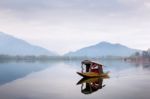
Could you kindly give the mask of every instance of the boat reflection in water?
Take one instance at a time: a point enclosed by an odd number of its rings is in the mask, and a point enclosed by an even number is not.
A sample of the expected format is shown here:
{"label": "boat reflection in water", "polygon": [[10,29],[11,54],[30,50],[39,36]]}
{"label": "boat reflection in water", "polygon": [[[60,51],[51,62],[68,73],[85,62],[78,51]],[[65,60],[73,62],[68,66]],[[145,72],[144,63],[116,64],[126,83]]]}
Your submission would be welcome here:
{"label": "boat reflection in water", "polygon": [[[82,84],[81,87],[81,92],[85,94],[90,94],[98,90],[103,88],[105,85],[103,85],[103,79],[108,78],[109,78],[108,74],[109,72],[104,73],[103,70],[102,66],[104,65],[100,64],[87,60],[85,60],[81,62],[82,66],[81,64],[82,71],[80,72],[78,72],[76,73],[83,77],[77,84],[77,85]],[[84,69],[83,65],[85,65],[86,69]]]}
{"label": "boat reflection in water", "polygon": [[103,80],[104,78],[97,77],[95,78],[82,78],[77,84],[77,85],[81,85],[81,92],[84,94],[90,94],[97,91],[97,90],[101,89],[106,85],[104,84],[103,86]]}

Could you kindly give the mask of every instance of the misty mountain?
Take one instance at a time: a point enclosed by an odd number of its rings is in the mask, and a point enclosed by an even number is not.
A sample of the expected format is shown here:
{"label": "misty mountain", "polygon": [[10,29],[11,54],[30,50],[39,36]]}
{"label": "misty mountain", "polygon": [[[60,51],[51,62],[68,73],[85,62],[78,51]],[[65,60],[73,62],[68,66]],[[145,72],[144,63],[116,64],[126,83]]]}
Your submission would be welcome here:
{"label": "misty mountain", "polygon": [[83,56],[92,57],[96,57],[111,56],[129,56],[136,52],[136,51],[140,51],[138,50],[129,48],[123,45],[119,44],[114,44],[107,42],[101,42],[95,45],[83,48],[78,50],[74,52],[70,52],[64,55],[67,56],[74,56],[79,57]]}
{"label": "misty mountain", "polygon": [[36,55],[34,56],[43,55],[56,56],[56,54],[44,48],[38,46],[32,45],[23,40],[16,38],[10,35],[8,35],[2,32],[0,32],[0,54],[11,55]]}

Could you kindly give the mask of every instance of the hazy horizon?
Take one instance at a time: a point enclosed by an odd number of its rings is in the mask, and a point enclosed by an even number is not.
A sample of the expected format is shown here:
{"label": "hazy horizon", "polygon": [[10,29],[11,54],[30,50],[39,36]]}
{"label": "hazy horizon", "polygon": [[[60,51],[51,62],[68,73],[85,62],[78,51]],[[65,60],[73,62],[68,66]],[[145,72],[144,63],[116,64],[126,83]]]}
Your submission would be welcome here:
{"label": "hazy horizon", "polygon": [[74,51],[81,48],[96,44],[102,41],[105,41],[113,43],[118,43],[122,44],[131,48],[146,50],[149,48],[150,42],[149,28],[150,24],[150,0],[113,0],[115,1],[109,0],[41,0],[6,0],[4,1],[0,1],[0,31],[7,33],[16,37],[24,40],[32,44],[40,46],[45,48],[51,51],[54,51],[61,55],[65,53],[70,51]]}

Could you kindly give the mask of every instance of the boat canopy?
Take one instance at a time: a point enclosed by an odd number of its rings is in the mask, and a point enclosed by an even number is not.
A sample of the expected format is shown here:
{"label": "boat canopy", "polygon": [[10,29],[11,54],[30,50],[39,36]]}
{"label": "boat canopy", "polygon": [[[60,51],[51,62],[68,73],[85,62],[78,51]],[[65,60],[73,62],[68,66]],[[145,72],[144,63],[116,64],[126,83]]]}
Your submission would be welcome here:
{"label": "boat canopy", "polygon": [[84,63],[86,66],[93,65],[102,66],[102,64],[100,64],[93,62],[89,60],[85,60],[81,62],[83,66]]}

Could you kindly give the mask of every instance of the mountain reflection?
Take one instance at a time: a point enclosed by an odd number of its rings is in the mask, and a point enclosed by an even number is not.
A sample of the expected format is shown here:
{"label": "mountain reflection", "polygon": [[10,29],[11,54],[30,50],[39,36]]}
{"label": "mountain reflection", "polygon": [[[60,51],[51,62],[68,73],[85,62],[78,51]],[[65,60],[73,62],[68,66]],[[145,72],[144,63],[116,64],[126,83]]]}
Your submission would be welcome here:
{"label": "mountain reflection", "polygon": [[103,78],[97,77],[95,78],[83,78],[79,81],[78,81],[77,85],[80,85],[81,83],[81,92],[84,94],[90,94],[99,90],[100,89],[101,89],[106,85],[104,84],[103,83]]}
{"label": "mountain reflection", "polygon": [[40,71],[49,67],[56,63],[57,62],[24,62],[20,61],[22,62],[8,62],[0,63],[0,86],[2,85],[10,82],[24,77],[34,72]]}

